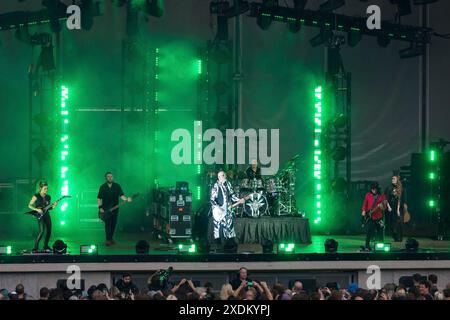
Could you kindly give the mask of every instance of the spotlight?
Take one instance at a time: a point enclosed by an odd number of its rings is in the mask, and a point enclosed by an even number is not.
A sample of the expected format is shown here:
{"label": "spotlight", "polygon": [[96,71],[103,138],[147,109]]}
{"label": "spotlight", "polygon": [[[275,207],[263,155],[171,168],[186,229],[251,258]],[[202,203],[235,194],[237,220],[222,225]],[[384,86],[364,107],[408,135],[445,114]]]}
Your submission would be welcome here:
{"label": "spotlight", "polygon": [[324,242],[325,252],[328,253],[336,253],[338,249],[338,242],[336,240],[332,239],[328,239]]}
{"label": "spotlight", "polygon": [[81,245],[80,248],[80,255],[98,255],[98,246],[96,245]]}
{"label": "spotlight", "polygon": [[295,252],[295,243],[279,243],[277,249],[277,253],[290,254],[296,253]]}
{"label": "spotlight", "polygon": [[350,47],[355,47],[360,41],[362,37],[361,33],[359,29],[351,28],[351,29],[348,33],[347,37],[347,41]]}
{"label": "spotlight", "polygon": [[405,244],[405,247],[406,251],[411,252],[417,252],[419,247],[419,243],[416,239],[412,238],[408,238]]}
{"label": "spotlight", "polygon": [[265,239],[262,242],[262,249],[263,253],[273,253],[273,242],[271,240]]}
{"label": "spotlight", "polygon": [[11,255],[12,253],[12,246],[8,246],[0,245],[0,255]]}
{"label": "spotlight", "polygon": [[67,244],[65,244],[63,240],[59,240],[59,239],[55,241],[53,245],[53,253],[58,255],[67,254]]}
{"label": "spotlight", "polygon": [[197,252],[197,248],[195,244],[189,244],[187,245],[183,244],[179,244],[178,247],[178,253],[195,253]]}
{"label": "spotlight", "polygon": [[323,12],[331,11],[335,10],[345,5],[345,0],[329,0],[324,3],[320,5],[320,11],[325,11]]}
{"label": "spotlight", "polygon": [[261,13],[257,18],[257,25],[263,30],[268,30],[271,24],[272,20],[272,15],[269,13]]}
{"label": "spotlight", "polygon": [[310,38],[310,43],[312,47],[316,47],[322,45],[327,42],[328,42],[331,37],[333,34],[331,30],[329,29],[321,28],[320,33],[311,39]]}
{"label": "spotlight", "polygon": [[142,240],[138,241],[135,247],[136,253],[136,254],[140,255],[144,254],[148,254],[149,252],[150,247],[149,243],[145,240]]}
{"label": "spotlight", "polygon": [[232,238],[228,239],[226,239],[223,250],[224,250],[225,253],[237,253],[238,247],[238,246],[234,239]]}
{"label": "spotlight", "polygon": [[301,29],[301,23],[298,19],[294,18],[287,18],[287,22],[288,30],[293,33],[298,33]]}
{"label": "spotlight", "polygon": [[423,44],[411,43],[409,47],[404,49],[400,50],[399,55],[400,53],[400,58],[403,59],[411,58],[423,55],[425,52],[425,47]]}
{"label": "spotlight", "polygon": [[390,252],[391,250],[391,244],[389,243],[383,243],[377,242],[379,243],[375,243],[374,247],[374,251],[377,252]]}

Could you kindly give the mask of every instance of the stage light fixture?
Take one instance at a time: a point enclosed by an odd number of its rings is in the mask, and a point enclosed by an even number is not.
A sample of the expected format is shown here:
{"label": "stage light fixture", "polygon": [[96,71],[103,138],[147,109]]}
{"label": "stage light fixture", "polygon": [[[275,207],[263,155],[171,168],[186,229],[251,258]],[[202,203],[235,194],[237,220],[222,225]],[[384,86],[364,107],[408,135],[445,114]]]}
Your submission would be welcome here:
{"label": "stage light fixture", "polygon": [[320,5],[320,11],[327,12],[336,10],[341,7],[345,5],[345,0],[329,0],[324,3]]}
{"label": "stage light fixture", "polygon": [[293,33],[298,33],[301,29],[301,23],[299,19],[287,17],[287,22],[288,30]]}
{"label": "stage light fixture", "polygon": [[80,245],[80,255],[98,255],[98,246],[96,245]]}
{"label": "stage light fixture", "polygon": [[277,253],[287,254],[291,254],[295,253],[295,243],[279,243],[277,247]]}
{"label": "stage light fixture", "polygon": [[62,240],[59,239],[55,241],[53,245],[53,253],[59,255],[67,254],[67,244]]}
{"label": "stage light fixture", "polygon": [[261,13],[257,18],[257,25],[263,30],[268,30],[271,24],[273,19],[271,14],[269,13]]}
{"label": "stage light fixture", "polygon": [[354,47],[360,42],[362,38],[362,33],[361,35],[360,29],[355,28],[351,28],[347,35],[347,42],[350,47]]}
{"label": "stage light fixture", "polygon": [[399,54],[401,59],[405,59],[410,58],[421,56],[425,53],[425,47],[423,44],[415,43],[411,43],[409,47],[404,49],[400,50]]}
{"label": "stage light fixture", "polygon": [[390,252],[391,250],[391,245],[390,243],[386,243],[378,242],[374,244],[374,251],[377,252]]}
{"label": "stage light fixture", "polygon": [[334,239],[326,239],[324,243],[325,252],[328,253],[336,253],[338,250],[338,242]]}
{"label": "stage light fixture", "polygon": [[329,42],[329,41],[333,35],[333,32],[328,28],[321,28],[320,33],[309,40],[312,47],[316,47],[324,44]]}
{"label": "stage light fixture", "polygon": [[419,247],[419,243],[416,239],[412,238],[408,238],[405,243],[405,247],[406,251],[411,252],[417,252]]}
{"label": "stage light fixture", "polygon": [[7,246],[3,245],[0,245],[0,255],[11,255],[12,253],[12,246],[6,245]]}
{"label": "stage light fixture", "polygon": [[196,244],[178,244],[178,253],[187,253],[192,254],[197,252],[197,248]]}
{"label": "stage light fixture", "polygon": [[430,150],[429,153],[429,161],[433,162],[436,161],[436,154],[437,156],[436,150]]}
{"label": "stage light fixture", "polygon": [[149,243],[145,240],[142,240],[138,241],[135,247],[136,253],[136,254],[140,255],[144,254],[148,254],[149,252],[150,247]]}
{"label": "stage light fixture", "polygon": [[272,241],[268,239],[264,239],[261,244],[262,245],[262,249],[263,253],[273,253],[273,243]]}

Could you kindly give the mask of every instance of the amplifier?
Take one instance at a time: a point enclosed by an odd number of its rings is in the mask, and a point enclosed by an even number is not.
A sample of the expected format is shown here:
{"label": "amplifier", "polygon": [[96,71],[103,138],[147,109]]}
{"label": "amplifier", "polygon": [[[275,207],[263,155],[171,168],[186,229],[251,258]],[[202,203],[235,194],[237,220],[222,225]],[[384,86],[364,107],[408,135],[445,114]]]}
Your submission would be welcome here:
{"label": "amplifier", "polygon": [[173,238],[192,238],[192,194],[183,192],[172,192],[169,197],[169,236]]}

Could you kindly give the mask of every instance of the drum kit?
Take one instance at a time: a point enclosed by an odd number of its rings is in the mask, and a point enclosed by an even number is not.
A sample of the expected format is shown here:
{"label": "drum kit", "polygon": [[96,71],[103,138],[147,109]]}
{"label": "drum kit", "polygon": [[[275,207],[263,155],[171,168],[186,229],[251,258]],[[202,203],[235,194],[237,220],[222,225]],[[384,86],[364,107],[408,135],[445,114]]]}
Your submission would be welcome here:
{"label": "drum kit", "polygon": [[[248,179],[243,172],[236,174],[232,169],[227,172],[228,179],[231,183],[236,194],[241,198],[248,196],[248,198],[243,205],[234,209],[236,216],[241,217],[257,218],[267,216],[297,215],[298,211],[296,207],[295,199],[296,171],[297,173],[296,162],[300,155],[296,155],[288,161],[276,175],[272,176],[268,176],[262,179]],[[209,191],[216,180],[213,170],[208,173],[209,179]]]}

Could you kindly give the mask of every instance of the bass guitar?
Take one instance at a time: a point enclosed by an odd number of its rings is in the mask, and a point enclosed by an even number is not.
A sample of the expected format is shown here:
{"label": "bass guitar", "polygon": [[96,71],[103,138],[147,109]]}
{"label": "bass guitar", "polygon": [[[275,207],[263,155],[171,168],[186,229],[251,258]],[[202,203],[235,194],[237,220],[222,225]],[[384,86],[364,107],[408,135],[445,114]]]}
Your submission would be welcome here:
{"label": "bass guitar", "polygon": [[[123,202],[108,208],[103,208],[104,210],[104,212],[99,211],[98,215],[100,220],[105,221],[111,218],[112,214],[112,212],[116,210],[125,204],[129,202],[125,201],[123,201]],[[131,199],[135,200],[134,199],[140,196],[140,194],[138,193],[131,195]]]}
{"label": "bass guitar", "polygon": [[46,206],[41,208],[36,208],[42,210],[42,213],[36,212],[38,211],[32,210],[24,213],[26,214],[30,214],[36,216],[39,220],[60,201],[66,198],[71,198],[71,196],[67,195],[61,197],[54,202]]}
{"label": "bass guitar", "polygon": [[[387,201],[385,200],[384,200],[365,214],[362,218],[362,228],[364,228],[372,218],[373,214],[379,210],[385,210]],[[384,223],[382,219],[378,219],[377,222],[377,224],[378,222],[383,229],[384,227]]]}

